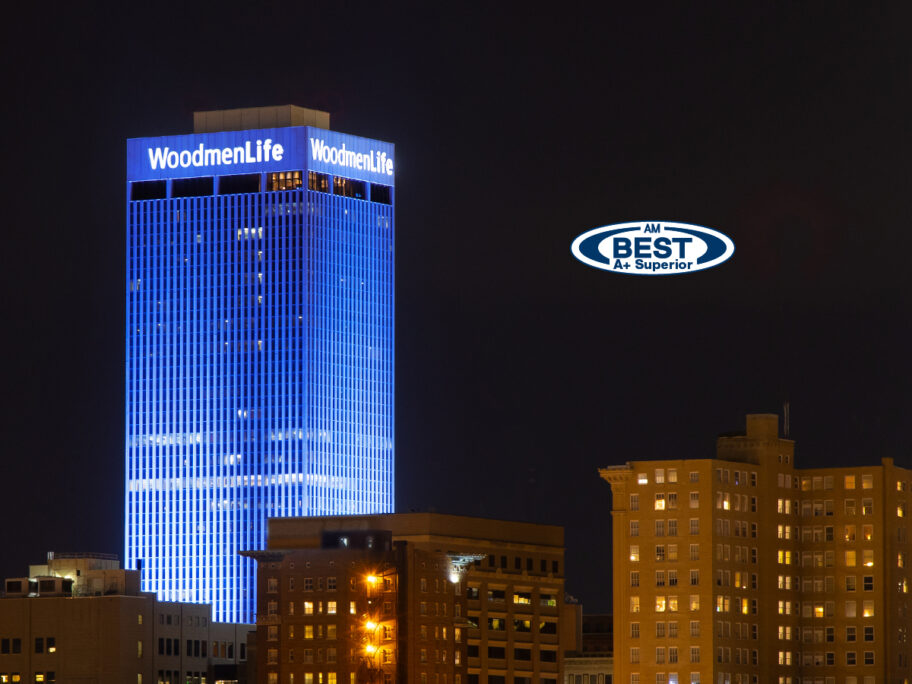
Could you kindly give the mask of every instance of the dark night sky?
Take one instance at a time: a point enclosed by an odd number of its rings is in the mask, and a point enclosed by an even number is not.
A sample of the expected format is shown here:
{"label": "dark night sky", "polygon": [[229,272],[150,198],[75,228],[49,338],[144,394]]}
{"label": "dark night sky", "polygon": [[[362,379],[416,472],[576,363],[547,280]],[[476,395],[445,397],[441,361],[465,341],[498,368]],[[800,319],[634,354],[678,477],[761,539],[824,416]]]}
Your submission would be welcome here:
{"label": "dark night sky", "polygon": [[[392,141],[397,147],[397,506],[559,524],[567,529],[569,590],[592,612],[610,607],[609,491],[596,467],[641,458],[710,457],[717,433],[741,429],[746,411],[777,411],[789,399],[800,466],[876,462],[886,454],[910,466],[905,427],[910,410],[910,177],[912,104],[908,7],[833,3],[632,4],[590,12],[571,3],[547,15],[503,7],[445,12],[434,3],[393,12],[385,3],[190,4],[126,3],[14,9],[3,25],[3,359],[0,575],[17,575],[49,549],[123,552],[124,191],[125,137],[191,132],[193,110],[292,103],[329,110],[336,130]],[[597,271],[571,258],[570,241],[591,227],[638,219],[679,220],[713,227],[733,237],[737,254],[719,268],[682,277],[640,278]]]}

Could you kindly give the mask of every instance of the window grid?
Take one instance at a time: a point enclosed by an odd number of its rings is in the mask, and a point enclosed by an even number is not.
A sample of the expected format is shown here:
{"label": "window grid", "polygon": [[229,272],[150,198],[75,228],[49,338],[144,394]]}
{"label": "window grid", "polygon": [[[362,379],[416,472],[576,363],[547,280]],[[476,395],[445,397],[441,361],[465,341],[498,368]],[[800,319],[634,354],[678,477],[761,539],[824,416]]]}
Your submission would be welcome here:
{"label": "window grid", "polygon": [[160,600],[212,603],[216,621],[253,622],[255,610],[255,562],[238,554],[238,550],[264,548],[267,517],[391,512],[393,508],[393,205],[300,188],[281,191],[128,201],[127,217],[126,482],[125,566],[141,569],[142,590],[156,593]]}

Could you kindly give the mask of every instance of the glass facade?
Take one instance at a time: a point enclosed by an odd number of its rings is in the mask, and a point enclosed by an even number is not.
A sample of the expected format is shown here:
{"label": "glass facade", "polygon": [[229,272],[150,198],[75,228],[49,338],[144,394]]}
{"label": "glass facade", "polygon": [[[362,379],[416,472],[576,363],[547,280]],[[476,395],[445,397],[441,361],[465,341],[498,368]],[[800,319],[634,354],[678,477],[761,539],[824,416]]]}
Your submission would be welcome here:
{"label": "glass facade", "polygon": [[[126,342],[126,568],[140,568],[142,588],[164,600],[212,603],[215,621],[253,622],[255,609],[255,563],[237,552],[264,548],[268,517],[393,512],[394,228],[392,162],[385,179],[356,168],[307,160],[307,138],[315,129],[299,127],[281,130],[282,139],[299,136],[301,141],[281,159],[242,168],[247,178],[203,167],[188,181],[188,167],[145,178],[131,149],[164,142],[202,151],[211,134],[128,142],[127,263]],[[387,144],[321,131],[354,145]]]}

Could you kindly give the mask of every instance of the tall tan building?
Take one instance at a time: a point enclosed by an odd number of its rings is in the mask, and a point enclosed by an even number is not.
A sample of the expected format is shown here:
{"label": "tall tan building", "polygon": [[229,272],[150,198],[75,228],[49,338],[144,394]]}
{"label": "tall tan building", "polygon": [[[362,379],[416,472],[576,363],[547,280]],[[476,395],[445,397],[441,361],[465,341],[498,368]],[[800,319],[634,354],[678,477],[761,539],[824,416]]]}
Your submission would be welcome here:
{"label": "tall tan building", "polygon": [[558,684],[563,649],[576,648],[560,625],[564,609],[563,530],[558,527],[426,513],[409,514],[270,519],[266,551],[250,553],[258,560],[257,680],[263,684],[345,684],[361,682],[435,684]]}
{"label": "tall tan building", "polygon": [[599,470],[612,492],[615,635],[615,682],[629,684],[909,684],[911,676],[909,630],[912,625],[908,566],[910,558],[907,524],[912,473],[885,458],[880,465],[802,470],[794,466],[794,442],[779,437],[777,415],[748,415],[746,434],[718,438],[716,459],[675,459],[633,462]]}

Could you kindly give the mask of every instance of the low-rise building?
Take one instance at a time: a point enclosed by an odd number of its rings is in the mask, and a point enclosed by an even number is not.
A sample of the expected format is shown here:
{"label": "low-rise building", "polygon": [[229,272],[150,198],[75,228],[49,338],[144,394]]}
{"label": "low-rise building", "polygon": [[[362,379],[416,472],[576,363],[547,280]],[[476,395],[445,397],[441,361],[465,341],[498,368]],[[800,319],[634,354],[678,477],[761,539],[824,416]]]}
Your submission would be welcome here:
{"label": "low-rise building", "polygon": [[564,659],[563,678],[563,684],[612,684],[613,678],[613,656],[606,654],[587,654],[579,652],[566,654]]}
{"label": "low-rise building", "polygon": [[134,684],[207,684],[245,681],[246,638],[253,625],[213,623],[209,605],[157,601],[155,594],[139,592],[139,572],[120,569],[116,557],[103,554],[48,553],[48,564],[30,566],[29,576],[5,579],[0,606],[0,684],[34,682],[50,683]]}
{"label": "low-rise building", "polygon": [[581,637],[578,650],[565,653],[563,664],[563,684],[613,684],[613,620],[611,614],[583,614],[581,620]]}
{"label": "low-rise building", "polygon": [[266,551],[249,553],[258,559],[258,683],[353,684],[360,682],[442,684],[557,684],[567,639],[560,623],[564,614],[563,531],[560,527],[426,513],[270,519]]}

